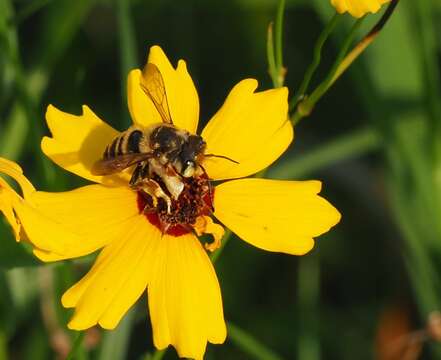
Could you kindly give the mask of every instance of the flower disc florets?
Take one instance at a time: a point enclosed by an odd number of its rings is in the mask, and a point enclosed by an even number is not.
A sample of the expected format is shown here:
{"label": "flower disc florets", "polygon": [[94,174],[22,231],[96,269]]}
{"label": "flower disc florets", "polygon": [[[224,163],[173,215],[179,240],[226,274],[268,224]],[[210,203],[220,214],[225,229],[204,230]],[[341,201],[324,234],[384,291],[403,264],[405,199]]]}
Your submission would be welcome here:
{"label": "flower disc florets", "polygon": [[209,179],[204,175],[187,178],[182,178],[184,189],[177,199],[173,199],[159,177],[154,178],[161,186],[163,190],[172,200],[171,212],[167,212],[167,205],[163,198],[158,199],[156,206],[154,204],[153,198],[149,195],[142,191],[138,191],[138,195],[137,199],[139,211],[145,215],[149,221],[163,232],[171,235],[178,236],[191,232],[199,216],[208,215],[213,212],[214,189],[212,188]]}

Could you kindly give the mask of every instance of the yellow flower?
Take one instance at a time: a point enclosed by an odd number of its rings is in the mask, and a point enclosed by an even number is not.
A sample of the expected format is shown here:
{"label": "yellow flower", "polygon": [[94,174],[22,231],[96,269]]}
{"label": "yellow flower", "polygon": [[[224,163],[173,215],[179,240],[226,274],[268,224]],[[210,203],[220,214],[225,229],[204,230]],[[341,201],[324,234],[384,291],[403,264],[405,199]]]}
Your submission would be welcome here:
{"label": "yellow flower", "polygon": [[[222,155],[235,160],[216,157],[203,157],[202,165],[211,180],[228,180],[217,185],[208,195],[199,193],[208,179],[203,176],[187,179],[185,184],[195,192],[185,191],[185,196],[207,206],[191,205],[192,218],[187,217],[165,230],[158,222],[161,214],[140,191],[134,191],[127,185],[131,174],[127,171],[105,176],[94,175],[91,170],[94,163],[101,158],[104,150],[119,133],[101,120],[85,105],[81,116],[67,114],[50,105],[45,116],[53,137],[42,138],[42,151],[61,167],[95,183],[72,191],[53,193],[35,191],[24,177],[16,164],[0,159],[0,171],[14,177],[22,187],[23,197],[17,194],[4,182],[0,182],[0,208],[18,234],[20,225],[34,247],[34,254],[44,261],[54,261],[82,256],[103,248],[91,270],[62,296],[62,305],[76,310],[67,327],[81,331],[97,324],[107,329],[114,329],[122,317],[146,289],[155,345],[159,350],[173,344],[180,357],[202,359],[208,341],[215,344],[223,343],[226,337],[220,288],[212,263],[195,234],[210,233],[215,240],[205,247],[212,252],[218,247],[224,231],[220,224],[213,222],[213,217],[251,245],[269,251],[300,255],[312,249],[315,237],[327,231],[341,219],[338,211],[318,194],[322,184],[318,181],[281,181],[252,178],[240,179],[265,169],[286,150],[293,138],[292,124],[287,120],[288,105],[286,88],[256,92],[257,80],[247,79],[237,84],[231,91],[222,107],[207,124],[201,134],[207,145],[205,153]],[[197,92],[183,60],[174,69],[160,47],[153,46],[147,62],[156,66],[163,78],[170,114],[176,127],[196,133],[199,116],[199,102]],[[140,86],[151,81],[139,70],[132,70],[128,77],[128,106],[134,124],[145,127],[162,121],[153,103]],[[175,213],[178,201],[172,200]]]}
{"label": "yellow flower", "polygon": [[359,18],[370,12],[371,13],[376,13],[380,9],[382,5],[391,1],[389,0],[331,0],[331,4],[335,7],[338,12],[341,13],[349,12],[353,17]]}

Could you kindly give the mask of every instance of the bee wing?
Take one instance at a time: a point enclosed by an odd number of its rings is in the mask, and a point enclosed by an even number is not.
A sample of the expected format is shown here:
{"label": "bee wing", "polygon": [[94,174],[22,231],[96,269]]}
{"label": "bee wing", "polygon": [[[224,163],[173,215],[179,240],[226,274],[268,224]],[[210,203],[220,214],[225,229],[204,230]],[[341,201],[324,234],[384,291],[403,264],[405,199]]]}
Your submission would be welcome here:
{"label": "bee wing", "polygon": [[93,166],[91,170],[92,174],[100,176],[113,174],[121,171],[135,164],[153,157],[153,153],[149,152],[147,153],[140,153],[126,154],[106,159],[102,159],[96,162]]}
{"label": "bee wing", "polygon": [[161,74],[157,66],[151,63],[147,63],[143,70],[143,75],[141,79],[141,86],[144,91],[153,102],[162,119],[164,123],[173,124],[170,113],[167,98],[166,91],[163,79]]}

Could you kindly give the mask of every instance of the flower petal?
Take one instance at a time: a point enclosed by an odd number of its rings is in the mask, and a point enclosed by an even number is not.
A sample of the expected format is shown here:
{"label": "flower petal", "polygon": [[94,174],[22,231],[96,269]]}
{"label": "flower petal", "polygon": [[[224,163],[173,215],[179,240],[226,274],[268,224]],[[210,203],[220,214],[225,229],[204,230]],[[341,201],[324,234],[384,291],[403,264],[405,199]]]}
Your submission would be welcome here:
{"label": "flower petal", "polygon": [[224,159],[213,157],[206,157],[203,164],[211,178],[217,180],[245,177],[258,172],[271,164],[286,150],[293,138],[293,129],[291,124],[288,120],[288,92],[287,88],[275,89],[254,93],[257,86],[257,81],[253,79],[246,79],[237,84],[231,91],[222,107],[209,122],[203,131],[202,136],[207,143],[206,154],[212,154],[226,156],[240,163],[238,164]]}
{"label": "flower petal", "polygon": [[[11,186],[3,179],[0,180],[0,210],[5,216],[12,227],[17,241],[25,237],[35,246],[45,250],[60,253],[65,250],[65,244],[70,242],[77,243],[81,240],[77,235],[70,232],[62,225],[37,209],[30,199],[35,193],[35,188],[23,174],[21,168],[16,164],[6,159],[0,158],[0,173],[6,174],[13,178],[20,186],[25,198],[23,198],[13,190]],[[60,243],[60,239],[65,240]]]}
{"label": "flower petal", "polygon": [[336,9],[339,13],[343,13],[348,12],[354,17],[359,18],[370,12],[371,13],[376,13],[380,9],[382,5],[391,1],[389,0],[331,0],[331,3]]}
{"label": "flower petal", "polygon": [[81,240],[74,243],[67,242],[67,239],[59,238],[58,242],[64,244],[64,252],[52,253],[35,248],[34,254],[44,261],[54,261],[83,256],[93,252],[111,242],[123,237],[127,230],[139,215],[136,193],[126,187],[107,187],[100,185],[89,185],[71,191],[55,193],[43,192],[36,192],[31,195],[30,199],[38,212],[53,219],[71,233],[76,234]]}
{"label": "flower petal", "polygon": [[[177,68],[174,69],[162,49],[158,46],[151,46],[147,63],[152,63],[157,66],[162,76],[164,82],[168,105],[173,122],[176,127],[187,130],[192,133],[196,133],[199,117],[199,101],[197,92],[193,82],[187,70],[185,61],[179,60]],[[139,116],[135,116],[133,120],[142,121],[138,120]],[[146,81],[152,80],[150,79],[143,79]]]}
{"label": "flower petal", "polygon": [[44,137],[41,144],[42,152],[58,165],[71,172],[86,179],[96,182],[110,184],[121,184],[123,176],[120,174],[109,176],[98,176],[92,175],[91,170],[94,163],[101,158],[106,147],[119,133],[96,116],[87,106],[83,106],[83,114],[79,116],[74,115],[63,112],[57,109],[53,106],[49,104],[46,114],[46,118],[48,126],[52,134],[52,138],[48,137]]}
{"label": "flower petal", "polygon": [[340,213],[328,202],[318,195],[322,184],[318,181],[283,181],[259,179],[242,179],[226,182],[216,187],[214,200],[215,216],[224,224],[245,241],[259,248],[270,251],[301,255],[311,250],[314,244],[313,238],[326,232],[340,220]]}
{"label": "flower petal", "polygon": [[[14,233],[16,240],[20,242],[20,236],[21,224],[14,211],[14,204],[19,197],[15,191],[4,179],[0,177],[0,212],[4,214]],[[35,188],[23,174],[21,167],[17,164],[9,160],[0,157],[0,174],[5,174],[13,178],[19,185],[22,190],[24,196],[28,196],[35,191]]]}
{"label": "flower petal", "polygon": [[69,329],[82,330],[98,324],[107,329],[112,329],[116,327],[122,317],[140,296],[146,287],[151,270],[151,264],[155,260],[154,255],[162,235],[156,227],[150,225],[142,215],[126,229],[126,235],[111,243],[102,250],[91,270],[76,284],[67,291],[62,298],[63,307],[75,307],[75,312],[68,325]]}
{"label": "flower petal", "polygon": [[153,124],[162,122],[162,120],[152,101],[148,97],[140,86],[142,73],[139,69],[131,70],[128,76],[128,82],[127,86],[128,106],[134,124],[140,125],[146,127]]}
{"label": "flower petal", "polygon": [[154,343],[157,348],[161,349],[165,348],[170,344],[176,348],[179,356],[195,359],[202,359],[205,351],[207,341],[217,344],[223,343],[226,337],[226,329],[223,314],[221,295],[217,278],[211,262],[195,235],[188,234],[180,237],[174,237],[166,235],[162,238],[153,264],[152,277],[148,287],[150,316],[152,323]]}

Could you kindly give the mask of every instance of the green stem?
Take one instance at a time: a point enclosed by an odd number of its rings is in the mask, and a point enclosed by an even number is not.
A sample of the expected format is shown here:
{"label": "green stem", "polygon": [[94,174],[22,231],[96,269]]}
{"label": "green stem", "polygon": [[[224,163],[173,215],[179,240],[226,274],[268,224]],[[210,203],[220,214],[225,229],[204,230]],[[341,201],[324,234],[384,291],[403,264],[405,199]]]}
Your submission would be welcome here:
{"label": "green stem", "polygon": [[66,356],[66,360],[71,360],[76,359],[76,356],[82,345],[82,343],[85,333],[84,331],[78,333],[76,338],[72,346],[72,348],[67,357]]}
{"label": "green stem", "polygon": [[274,46],[273,24],[274,23],[270,23],[268,27],[267,34],[267,48],[266,46],[267,53],[268,71],[273,83],[273,87],[277,87],[277,71],[275,59]]}
{"label": "green stem", "polygon": [[365,17],[357,20],[353,25],[349,33],[344,41],[342,46],[332,67],[324,81],[314,90],[310,97],[310,101],[315,104],[328,89],[330,84],[339,65],[346,55],[352,43],[357,31],[361,25]]}
{"label": "green stem", "polygon": [[252,358],[259,360],[281,360],[282,358],[271,350],[264,346],[264,345],[242,329],[228,321],[227,327],[229,336],[229,339]]}
{"label": "green stem", "polygon": [[[280,0],[278,6],[275,24],[275,58],[276,66],[279,72],[279,76],[283,68],[283,25],[285,6],[285,0]],[[282,86],[283,84],[283,80],[277,85]]]}
{"label": "green stem", "polygon": [[298,102],[306,93],[313,76],[321,61],[321,57],[322,49],[326,41],[338,22],[342,17],[336,12],[321,33],[315,45],[313,55],[313,60],[307,69],[299,89],[292,99],[290,103],[290,111],[294,108]]}
{"label": "green stem", "polygon": [[[126,86],[127,80],[127,75],[130,70],[136,67],[137,52],[136,47],[135,32],[130,10],[131,1],[127,0],[117,0],[116,3],[119,41],[120,56],[121,90],[123,108],[126,108],[126,96],[127,90]],[[125,126],[128,127],[130,122],[129,116],[125,112]]]}
{"label": "green stem", "polygon": [[217,261],[223,250],[226,245],[231,238],[232,236],[232,232],[228,229],[227,229],[223,238],[222,241],[220,248],[218,249],[210,255],[211,260],[213,264]]}
{"label": "green stem", "polygon": [[320,278],[320,272],[319,261],[316,254],[305,256],[299,259],[298,278],[298,291],[299,319],[298,323],[300,324],[298,342],[298,354],[297,358],[300,360],[316,360],[320,359],[320,345],[318,332],[320,319],[319,314]]}
{"label": "green stem", "polygon": [[311,112],[314,106],[327,91],[331,85],[335,74],[340,64],[348,52],[349,48],[352,43],[357,31],[361,25],[365,17],[357,20],[353,25],[350,31],[346,37],[334,63],[327,75],[324,81],[317,86],[317,87],[308,98],[306,98],[298,104],[296,110],[291,119],[294,125],[298,123],[302,118],[308,116]]}

